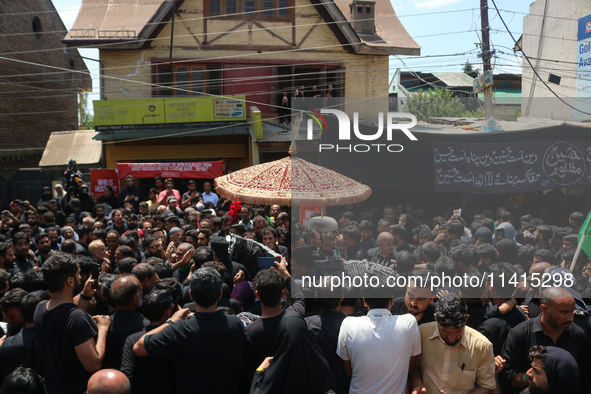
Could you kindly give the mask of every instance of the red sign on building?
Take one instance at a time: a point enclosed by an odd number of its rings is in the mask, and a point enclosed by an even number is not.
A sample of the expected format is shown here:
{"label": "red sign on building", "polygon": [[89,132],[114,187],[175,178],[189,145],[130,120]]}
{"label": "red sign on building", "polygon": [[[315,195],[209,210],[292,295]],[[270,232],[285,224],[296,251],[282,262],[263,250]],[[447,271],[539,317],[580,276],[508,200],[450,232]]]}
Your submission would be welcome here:
{"label": "red sign on building", "polygon": [[113,169],[91,169],[91,191],[94,195],[97,198],[103,195],[106,187],[109,186],[113,189],[115,198],[119,196],[119,182],[117,174],[117,170]]}
{"label": "red sign on building", "polygon": [[165,178],[182,178],[205,179],[213,179],[223,175],[225,171],[225,160],[220,160],[216,161],[188,162],[156,163],[117,163],[118,176],[122,179],[129,175],[139,178],[152,178],[158,176]]}

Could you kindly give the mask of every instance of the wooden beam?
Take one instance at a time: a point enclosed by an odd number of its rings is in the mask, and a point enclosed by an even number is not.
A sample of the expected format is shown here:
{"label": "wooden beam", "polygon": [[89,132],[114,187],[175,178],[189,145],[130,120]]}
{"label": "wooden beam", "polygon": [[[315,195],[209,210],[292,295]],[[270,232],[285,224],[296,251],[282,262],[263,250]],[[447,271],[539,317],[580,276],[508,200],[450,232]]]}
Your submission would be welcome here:
{"label": "wooden beam", "polygon": [[255,21],[252,21],[253,24],[272,36],[283,42],[288,45],[292,45],[292,43],[291,43],[272,31],[271,28],[267,28],[261,24]]}

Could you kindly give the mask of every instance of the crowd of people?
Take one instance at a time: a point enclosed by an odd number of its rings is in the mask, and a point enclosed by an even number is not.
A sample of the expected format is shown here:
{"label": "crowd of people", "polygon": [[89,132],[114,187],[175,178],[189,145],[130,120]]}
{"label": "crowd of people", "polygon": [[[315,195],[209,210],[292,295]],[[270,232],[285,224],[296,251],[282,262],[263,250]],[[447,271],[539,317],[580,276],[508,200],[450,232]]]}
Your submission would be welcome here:
{"label": "crowd of people", "polygon": [[[174,180],[157,177],[146,197],[131,175],[117,198],[111,190],[96,200],[71,171],[62,198],[55,198],[50,188],[44,188],[37,204],[15,199],[2,214],[0,229],[0,307],[2,314],[0,348],[0,393],[347,393],[590,393],[590,320],[587,302],[591,295],[591,265],[584,250],[574,260],[578,234],[586,216],[581,212],[570,213],[568,227],[554,226],[527,214],[515,219],[508,210],[484,211],[467,223],[458,210],[451,218],[437,216],[427,221],[402,206],[386,206],[362,212],[347,211],[336,217],[338,225],[330,229],[298,224],[287,207],[248,205],[219,198],[208,181],[199,192],[195,181],[186,181],[186,190],[176,190]],[[347,271],[352,262],[362,262],[365,269],[407,279],[405,287],[385,287],[377,293],[361,288],[361,295],[349,287],[305,286],[304,275],[328,276]],[[272,268],[248,269],[244,261],[232,261],[231,237],[243,237],[262,244],[275,256]],[[468,278],[462,286],[430,286],[430,279],[444,275]]]}

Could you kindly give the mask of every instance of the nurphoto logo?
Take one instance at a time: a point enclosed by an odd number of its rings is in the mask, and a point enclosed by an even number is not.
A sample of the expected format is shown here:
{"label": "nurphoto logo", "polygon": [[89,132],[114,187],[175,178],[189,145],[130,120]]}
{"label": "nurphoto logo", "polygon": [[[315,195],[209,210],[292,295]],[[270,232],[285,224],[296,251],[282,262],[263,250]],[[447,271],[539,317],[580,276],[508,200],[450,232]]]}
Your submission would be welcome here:
{"label": "nurphoto logo", "polygon": [[[412,114],[408,113],[396,112],[378,113],[378,125],[376,131],[365,130],[362,132],[359,125],[359,112],[353,112],[353,134],[356,139],[363,141],[369,141],[376,142],[382,138],[385,130],[386,141],[391,142],[394,132],[398,130],[403,132],[410,141],[418,141],[409,129],[413,128],[417,123],[416,117]],[[309,110],[305,113],[310,117],[307,120],[307,139],[312,141],[314,132],[314,123],[316,123],[322,132],[329,132],[327,123],[322,114],[331,114],[336,116],[338,121],[338,141],[352,141],[351,125],[351,121],[348,115],[344,112],[340,110],[322,108],[320,112]],[[362,153],[371,152],[380,152],[384,151],[392,153],[402,152],[404,148],[401,144],[371,143],[351,144],[328,144],[320,143],[318,152],[327,151],[341,152],[341,151]],[[400,119],[410,119],[409,123],[398,123],[394,121]]]}

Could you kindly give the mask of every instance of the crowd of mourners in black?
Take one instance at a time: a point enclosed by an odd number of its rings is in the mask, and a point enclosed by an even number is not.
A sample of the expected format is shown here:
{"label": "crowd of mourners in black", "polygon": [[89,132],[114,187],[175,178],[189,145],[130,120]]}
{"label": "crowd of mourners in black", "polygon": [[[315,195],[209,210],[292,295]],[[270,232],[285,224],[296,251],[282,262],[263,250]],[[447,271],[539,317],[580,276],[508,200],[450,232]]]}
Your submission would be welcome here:
{"label": "crowd of mourners in black", "polygon": [[[467,222],[457,210],[451,217],[436,216],[430,219],[399,204],[359,212],[347,211],[337,217],[338,230],[322,232],[293,222],[288,207],[238,204],[218,197],[206,181],[203,191],[196,191],[196,182],[189,181],[183,194],[174,188],[174,180],[158,178],[146,198],[130,176],[117,199],[110,192],[95,201],[86,185],[68,181],[64,195],[56,198],[51,188],[44,188],[37,204],[16,199],[2,215],[0,227],[0,306],[1,310],[0,379],[2,393],[233,393],[289,393],[364,392],[358,373],[371,375],[372,367],[338,357],[339,331],[344,318],[364,316],[378,304],[396,315],[412,314],[418,326],[436,321],[438,301],[455,297],[465,319],[438,328],[474,329],[489,340],[495,358],[483,362],[494,363],[489,372],[477,371],[472,392],[521,393],[589,393],[591,320],[587,304],[591,296],[591,263],[582,249],[571,272],[579,232],[587,214],[572,211],[566,227],[558,227],[528,214],[517,217],[504,208],[483,211]],[[368,302],[345,288],[338,295],[302,285],[300,274],[325,275],[344,262],[355,260],[382,267],[397,276],[423,278],[443,275],[486,278],[482,283],[434,288],[410,280],[407,287],[390,289],[384,303]],[[261,243],[280,256],[272,268],[249,272],[240,261],[233,261],[229,252],[231,234]],[[406,383],[398,392],[433,392],[420,390],[423,367],[412,365]],[[490,377],[496,388],[480,384]]]}

